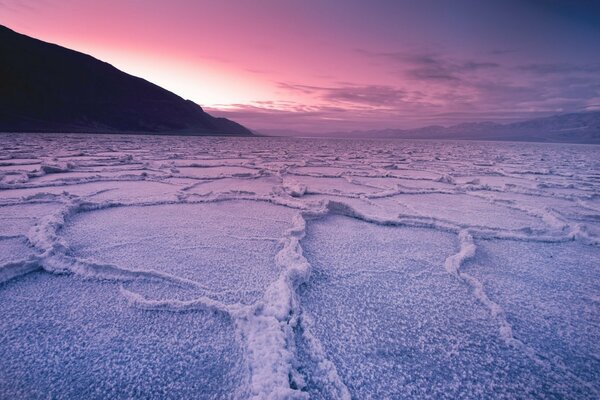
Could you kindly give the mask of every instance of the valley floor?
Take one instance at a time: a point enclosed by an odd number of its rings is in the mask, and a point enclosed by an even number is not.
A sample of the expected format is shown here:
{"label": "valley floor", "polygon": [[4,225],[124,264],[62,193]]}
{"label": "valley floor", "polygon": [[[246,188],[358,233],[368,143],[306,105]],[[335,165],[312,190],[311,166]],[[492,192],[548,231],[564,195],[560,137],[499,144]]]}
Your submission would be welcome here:
{"label": "valley floor", "polygon": [[597,146],[512,143],[137,136],[0,134],[0,398],[300,398],[322,399],[409,398],[549,398],[598,399],[600,391],[600,163]]}

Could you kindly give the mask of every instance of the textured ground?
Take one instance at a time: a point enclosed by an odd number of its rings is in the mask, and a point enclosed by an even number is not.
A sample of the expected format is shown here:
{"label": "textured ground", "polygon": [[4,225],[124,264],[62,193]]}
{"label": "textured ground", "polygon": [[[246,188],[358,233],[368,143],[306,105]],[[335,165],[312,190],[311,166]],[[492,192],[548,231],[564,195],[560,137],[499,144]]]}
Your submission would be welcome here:
{"label": "textured ground", "polygon": [[306,140],[297,139],[54,135],[5,135],[0,137],[0,398],[312,398],[316,399],[381,398],[551,398],[598,399],[600,392],[600,162],[598,146],[457,142]]}

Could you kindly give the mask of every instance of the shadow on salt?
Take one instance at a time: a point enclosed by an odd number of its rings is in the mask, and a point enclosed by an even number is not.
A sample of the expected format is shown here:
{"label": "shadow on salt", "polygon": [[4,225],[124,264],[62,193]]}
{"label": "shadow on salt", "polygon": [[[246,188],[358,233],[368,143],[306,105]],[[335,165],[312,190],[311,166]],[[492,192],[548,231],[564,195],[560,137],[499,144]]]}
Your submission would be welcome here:
{"label": "shadow on salt", "polygon": [[281,179],[272,175],[267,177],[246,179],[240,178],[226,178],[207,181],[202,181],[195,185],[190,189],[185,191],[186,193],[204,196],[212,194],[234,194],[238,193],[245,194],[249,194],[259,196],[266,196],[271,194],[276,191],[281,184]]}
{"label": "shadow on salt", "polygon": [[178,168],[180,175],[190,177],[207,179],[225,177],[247,177],[256,176],[259,174],[259,170],[250,168],[235,166],[220,166],[218,167],[182,167]]}
{"label": "shadow on salt", "polygon": [[194,398],[200,393],[212,398],[245,398],[248,376],[242,361],[242,352],[236,340],[233,323],[226,315],[203,312],[166,313],[133,308],[120,293],[118,285],[107,281],[102,282],[86,280],[70,275],[55,275],[43,273],[32,273],[0,285],[0,303],[4,306],[0,323],[0,377],[0,393],[6,398]]}
{"label": "shadow on salt", "polygon": [[554,375],[552,379],[558,382],[576,380],[591,399],[593,391],[585,387],[597,382],[600,366],[600,359],[586,356],[590,354],[600,354],[600,332],[597,328],[600,320],[600,256],[597,247],[576,242],[554,243],[544,243],[484,240],[479,243],[478,250],[479,257],[462,268],[484,284],[487,294],[502,307],[511,323],[514,335],[524,342],[547,363],[547,368]]}
{"label": "shadow on salt", "polygon": [[39,199],[47,198],[48,199],[59,197],[64,194],[86,197],[94,201],[108,201],[129,203],[134,202],[171,201],[175,200],[177,192],[182,186],[178,185],[152,181],[137,180],[133,181],[107,181],[80,183],[73,183],[57,186],[46,186],[31,188],[13,189],[0,191],[0,200],[6,200],[24,198],[31,198],[35,197]]}
{"label": "shadow on salt", "polygon": [[306,258],[312,266],[312,278],[299,292],[304,312],[296,340],[299,369],[306,381],[306,388],[312,398],[333,398],[344,386],[353,398],[488,398],[543,397],[549,395],[559,397],[577,397],[579,383],[548,371],[517,349],[505,343],[499,334],[497,323],[486,307],[478,301],[471,288],[444,268],[445,259],[459,250],[455,235],[435,230],[382,226],[340,216],[335,216],[309,223],[303,244]]}

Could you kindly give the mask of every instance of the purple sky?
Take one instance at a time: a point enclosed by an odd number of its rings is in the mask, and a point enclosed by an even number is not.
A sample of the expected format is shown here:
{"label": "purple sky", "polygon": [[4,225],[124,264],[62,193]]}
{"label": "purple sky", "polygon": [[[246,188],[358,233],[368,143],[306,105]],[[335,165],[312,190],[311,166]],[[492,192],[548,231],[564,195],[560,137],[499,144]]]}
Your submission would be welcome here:
{"label": "purple sky", "polygon": [[20,32],[94,55],[134,75],[141,76],[198,103],[214,114],[230,117],[254,129],[284,129],[315,132],[415,127],[431,124],[450,124],[477,120],[510,121],[558,113],[600,109],[600,1],[484,0],[395,1],[315,0],[197,1],[109,0],[97,1],[51,0],[0,0],[0,23]]}

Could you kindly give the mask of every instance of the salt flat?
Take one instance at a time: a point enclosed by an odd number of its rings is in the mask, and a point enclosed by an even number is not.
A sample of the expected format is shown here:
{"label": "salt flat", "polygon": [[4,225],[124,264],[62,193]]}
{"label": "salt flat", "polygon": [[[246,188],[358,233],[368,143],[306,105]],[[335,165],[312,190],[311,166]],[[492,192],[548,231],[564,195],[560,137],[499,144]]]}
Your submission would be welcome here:
{"label": "salt flat", "polygon": [[1,134],[0,145],[0,398],[305,398],[328,399],[371,398],[554,398],[597,399],[600,394],[600,161],[597,146],[516,143],[140,136]]}

